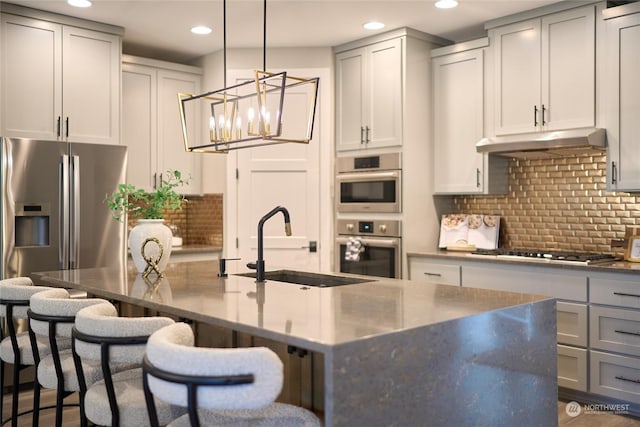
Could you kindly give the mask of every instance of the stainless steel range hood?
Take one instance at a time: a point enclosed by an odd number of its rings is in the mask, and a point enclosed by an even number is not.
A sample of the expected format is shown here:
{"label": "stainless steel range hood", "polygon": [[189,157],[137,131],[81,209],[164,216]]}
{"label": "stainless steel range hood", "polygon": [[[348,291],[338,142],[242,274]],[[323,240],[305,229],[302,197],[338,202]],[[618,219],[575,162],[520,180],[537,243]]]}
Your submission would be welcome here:
{"label": "stainless steel range hood", "polygon": [[599,128],[582,128],[560,131],[550,131],[488,138],[484,138],[476,144],[477,152],[494,154],[508,157],[523,158],[538,158],[561,157],[585,153],[602,153],[605,149],[605,129]]}

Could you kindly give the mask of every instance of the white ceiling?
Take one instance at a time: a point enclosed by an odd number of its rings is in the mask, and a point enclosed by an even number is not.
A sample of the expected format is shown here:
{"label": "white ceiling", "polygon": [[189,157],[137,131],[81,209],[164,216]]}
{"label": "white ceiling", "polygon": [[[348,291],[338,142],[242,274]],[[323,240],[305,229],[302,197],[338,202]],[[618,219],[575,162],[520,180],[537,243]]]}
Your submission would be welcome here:
{"label": "white ceiling", "polygon": [[[361,27],[368,20],[379,20],[386,24],[384,31],[406,26],[454,41],[462,41],[484,36],[483,23],[489,20],[553,3],[558,0],[460,0],[456,9],[442,10],[434,7],[434,0],[269,0],[267,4],[267,47],[331,47],[373,34]],[[124,27],[123,52],[179,62],[188,62],[197,57],[222,49],[223,0],[94,0],[91,8],[81,9],[68,6],[65,0],[11,0],[7,2]],[[227,0],[227,48],[263,47],[262,22],[263,0]],[[195,25],[207,25],[215,29],[209,36],[194,36],[188,30]]]}

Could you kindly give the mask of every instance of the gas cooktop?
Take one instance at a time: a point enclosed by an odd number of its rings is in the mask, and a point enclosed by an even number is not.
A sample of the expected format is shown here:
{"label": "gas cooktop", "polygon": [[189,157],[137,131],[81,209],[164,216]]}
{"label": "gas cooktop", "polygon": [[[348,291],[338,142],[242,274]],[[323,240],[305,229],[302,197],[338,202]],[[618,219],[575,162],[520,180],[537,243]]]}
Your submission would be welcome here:
{"label": "gas cooktop", "polygon": [[471,255],[486,256],[493,256],[497,258],[510,259],[519,259],[529,261],[536,261],[577,264],[584,264],[586,265],[598,263],[602,263],[614,261],[620,259],[615,256],[610,254],[556,251],[521,249],[510,249],[500,248],[492,250],[478,250],[471,253]]}

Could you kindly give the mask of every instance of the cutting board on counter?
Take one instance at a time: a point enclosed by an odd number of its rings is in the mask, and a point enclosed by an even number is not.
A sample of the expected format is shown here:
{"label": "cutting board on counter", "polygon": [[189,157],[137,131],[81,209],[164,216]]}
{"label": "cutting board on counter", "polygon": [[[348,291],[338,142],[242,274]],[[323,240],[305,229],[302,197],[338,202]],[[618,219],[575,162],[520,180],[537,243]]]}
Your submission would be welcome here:
{"label": "cutting board on counter", "polygon": [[446,214],[442,216],[440,231],[439,247],[443,249],[448,248],[467,248],[468,250],[481,249],[494,249],[498,248],[500,216],[479,214]]}

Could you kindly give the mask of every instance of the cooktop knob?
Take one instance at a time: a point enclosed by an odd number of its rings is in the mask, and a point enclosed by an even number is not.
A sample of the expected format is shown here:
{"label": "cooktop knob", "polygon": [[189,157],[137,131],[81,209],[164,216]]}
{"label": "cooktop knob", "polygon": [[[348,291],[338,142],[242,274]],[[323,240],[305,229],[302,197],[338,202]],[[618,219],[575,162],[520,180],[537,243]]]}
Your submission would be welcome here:
{"label": "cooktop knob", "polygon": [[351,223],[347,223],[346,226],[347,231],[353,231],[354,229],[354,225]]}
{"label": "cooktop knob", "polygon": [[379,227],[379,231],[382,233],[386,233],[387,229],[387,226],[385,224],[381,224]]}

